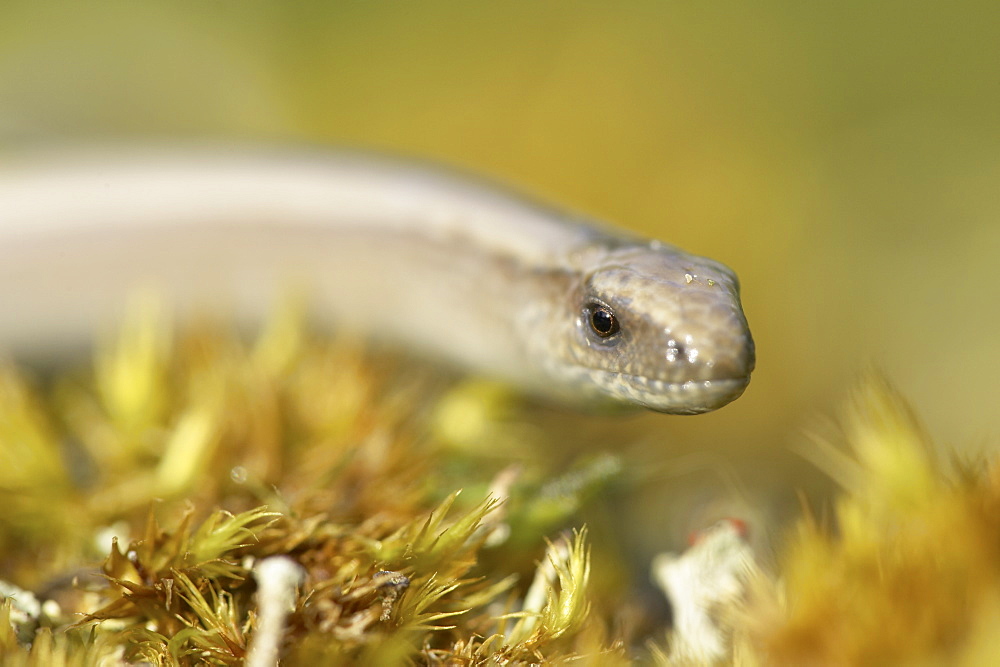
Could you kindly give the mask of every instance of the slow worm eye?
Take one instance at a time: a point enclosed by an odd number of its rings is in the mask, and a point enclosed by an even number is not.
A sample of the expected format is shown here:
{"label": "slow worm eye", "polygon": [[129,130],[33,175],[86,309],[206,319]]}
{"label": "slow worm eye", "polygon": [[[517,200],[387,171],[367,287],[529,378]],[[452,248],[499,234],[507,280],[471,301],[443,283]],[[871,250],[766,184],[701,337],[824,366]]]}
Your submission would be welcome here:
{"label": "slow worm eye", "polygon": [[611,308],[603,304],[597,303],[590,303],[587,308],[589,315],[590,325],[595,334],[602,338],[607,338],[619,332],[620,328],[618,321]]}

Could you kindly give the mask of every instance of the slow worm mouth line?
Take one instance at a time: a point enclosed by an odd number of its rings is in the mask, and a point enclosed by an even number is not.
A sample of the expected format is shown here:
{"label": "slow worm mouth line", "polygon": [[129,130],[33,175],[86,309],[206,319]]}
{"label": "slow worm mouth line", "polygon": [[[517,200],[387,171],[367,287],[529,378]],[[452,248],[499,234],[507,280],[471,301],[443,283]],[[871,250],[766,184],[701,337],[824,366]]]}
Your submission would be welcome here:
{"label": "slow worm mouth line", "polygon": [[749,384],[749,378],[727,378],[716,380],[690,380],[682,382],[674,382],[652,379],[642,376],[612,371],[594,369],[589,372],[595,384],[605,392],[654,411],[676,414],[700,414],[714,410],[738,398]]}
{"label": "slow worm mouth line", "polygon": [[708,390],[716,386],[734,386],[741,383],[748,384],[750,380],[749,376],[743,377],[732,377],[702,380],[692,379],[682,381],[662,380],[647,376],[590,367],[584,367],[587,372],[594,376],[601,376],[609,378],[618,378],[630,384],[655,387],[661,389],[668,389],[674,391],[694,391],[699,389]]}

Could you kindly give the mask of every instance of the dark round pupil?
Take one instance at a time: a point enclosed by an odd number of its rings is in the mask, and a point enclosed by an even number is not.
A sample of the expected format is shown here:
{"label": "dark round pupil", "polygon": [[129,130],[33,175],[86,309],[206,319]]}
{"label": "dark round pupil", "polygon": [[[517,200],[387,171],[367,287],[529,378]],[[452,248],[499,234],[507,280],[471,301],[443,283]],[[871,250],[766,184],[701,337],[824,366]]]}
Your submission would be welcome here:
{"label": "dark round pupil", "polygon": [[608,308],[599,306],[594,308],[591,314],[591,323],[593,328],[598,335],[604,336],[608,336],[614,333],[618,330],[618,324],[613,314]]}

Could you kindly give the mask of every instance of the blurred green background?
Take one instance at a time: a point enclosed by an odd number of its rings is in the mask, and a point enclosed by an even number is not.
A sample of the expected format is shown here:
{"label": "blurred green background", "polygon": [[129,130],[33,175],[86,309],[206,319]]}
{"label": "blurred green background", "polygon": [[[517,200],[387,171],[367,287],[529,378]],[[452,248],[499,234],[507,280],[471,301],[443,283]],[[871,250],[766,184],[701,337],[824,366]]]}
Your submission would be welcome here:
{"label": "blurred green background", "polygon": [[[726,262],[741,275],[746,311],[758,344],[758,368],[746,396],[720,412],[692,419],[646,415],[604,423],[599,432],[613,450],[616,438],[640,461],[657,466],[630,503],[639,552],[678,546],[678,535],[702,523],[717,497],[746,501],[762,518],[796,511],[796,487],[826,493],[822,476],[794,450],[810,446],[806,432],[830,416],[863,370],[875,366],[903,391],[938,441],[968,452],[997,447],[994,386],[1000,367],[1000,222],[1000,3],[834,2],[364,2],[220,1],[204,2],[6,0],[0,4],[0,147],[126,139],[171,138],[362,145],[436,158],[486,173],[560,203]],[[661,529],[661,506],[686,519]]]}

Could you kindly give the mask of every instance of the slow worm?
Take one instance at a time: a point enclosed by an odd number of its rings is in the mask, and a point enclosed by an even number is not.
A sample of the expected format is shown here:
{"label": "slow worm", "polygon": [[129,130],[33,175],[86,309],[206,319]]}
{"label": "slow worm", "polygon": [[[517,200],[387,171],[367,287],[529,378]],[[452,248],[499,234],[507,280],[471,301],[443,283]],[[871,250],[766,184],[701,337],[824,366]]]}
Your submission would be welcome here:
{"label": "slow worm", "polygon": [[306,285],[318,314],[342,328],[394,342],[470,370],[510,381],[530,392],[577,404],[604,398],[677,414],[704,413],[730,402],[744,391],[755,362],[754,345],[740,304],[738,279],[726,266],[657,241],[644,240],[522,198],[446,170],[349,153],[248,152],[200,149],[189,151],[110,151],[82,154],[33,153],[0,159],[0,351],[17,356],[39,357],[81,346],[115,316],[136,284],[154,288],[178,311],[224,305],[239,318],[259,318],[288,283]]}

